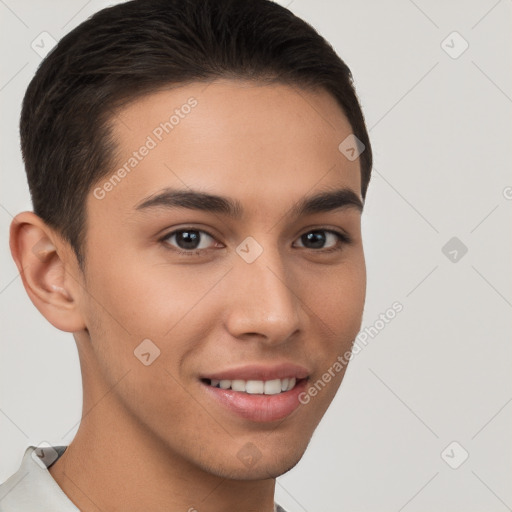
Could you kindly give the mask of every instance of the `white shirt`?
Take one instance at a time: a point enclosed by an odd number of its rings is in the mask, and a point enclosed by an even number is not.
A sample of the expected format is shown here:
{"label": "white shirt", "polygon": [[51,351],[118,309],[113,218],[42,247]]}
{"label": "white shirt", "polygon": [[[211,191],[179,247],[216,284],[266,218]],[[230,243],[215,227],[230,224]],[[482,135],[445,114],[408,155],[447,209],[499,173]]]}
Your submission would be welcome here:
{"label": "white shirt", "polygon": [[42,449],[34,446],[29,446],[25,451],[21,465],[17,472],[0,485],[0,512],[80,512],[59,486],[47,469],[65,452],[66,446],[55,446]]}
{"label": "white shirt", "polygon": [[[55,481],[48,469],[64,452],[67,446],[53,446],[41,447],[29,446],[25,451],[20,468],[0,486],[0,512],[80,512]],[[275,503],[274,512],[287,512]]]}

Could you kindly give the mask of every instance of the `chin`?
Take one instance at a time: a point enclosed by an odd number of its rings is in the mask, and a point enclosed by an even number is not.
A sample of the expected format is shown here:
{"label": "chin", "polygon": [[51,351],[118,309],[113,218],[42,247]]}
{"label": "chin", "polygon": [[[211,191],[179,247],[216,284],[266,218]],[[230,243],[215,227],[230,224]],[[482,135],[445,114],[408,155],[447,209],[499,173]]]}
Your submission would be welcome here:
{"label": "chin", "polygon": [[[237,452],[227,460],[224,454],[222,464],[208,464],[208,468],[203,466],[203,469],[219,477],[235,480],[257,480],[274,479],[286,473],[296,466],[303,456],[309,441],[303,446],[292,445],[280,450],[275,449],[271,446],[256,460],[251,461],[246,464],[242,463]],[[232,462],[233,460],[237,461],[233,466]]]}

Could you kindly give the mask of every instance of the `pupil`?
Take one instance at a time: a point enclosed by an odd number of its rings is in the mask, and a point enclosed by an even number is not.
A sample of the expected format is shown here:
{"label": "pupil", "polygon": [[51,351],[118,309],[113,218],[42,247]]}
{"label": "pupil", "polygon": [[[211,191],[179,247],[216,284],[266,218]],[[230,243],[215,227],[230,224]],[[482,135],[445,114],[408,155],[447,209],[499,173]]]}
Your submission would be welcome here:
{"label": "pupil", "polygon": [[182,248],[186,250],[190,250],[195,249],[197,244],[199,241],[199,235],[197,231],[183,231],[176,234],[177,242]]}
{"label": "pupil", "polygon": [[314,231],[302,236],[304,245],[306,245],[305,241],[311,242],[314,248],[320,248],[324,245],[325,241],[325,234],[321,231]]}

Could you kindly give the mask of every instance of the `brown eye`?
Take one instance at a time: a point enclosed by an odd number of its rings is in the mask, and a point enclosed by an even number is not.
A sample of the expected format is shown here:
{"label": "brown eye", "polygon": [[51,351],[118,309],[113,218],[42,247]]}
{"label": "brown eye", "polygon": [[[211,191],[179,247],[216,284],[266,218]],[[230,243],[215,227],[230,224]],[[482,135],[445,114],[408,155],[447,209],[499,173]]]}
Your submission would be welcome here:
{"label": "brown eye", "polygon": [[310,231],[302,235],[299,239],[303,247],[309,249],[317,249],[327,251],[341,249],[344,244],[350,243],[349,237],[345,234],[330,230],[319,229]]}
{"label": "brown eye", "polygon": [[162,242],[176,250],[179,250],[181,254],[186,254],[187,251],[194,251],[190,254],[197,254],[198,251],[205,251],[210,248],[215,239],[209,234],[203,230],[183,228],[183,229],[176,230],[168,234],[161,239]]}

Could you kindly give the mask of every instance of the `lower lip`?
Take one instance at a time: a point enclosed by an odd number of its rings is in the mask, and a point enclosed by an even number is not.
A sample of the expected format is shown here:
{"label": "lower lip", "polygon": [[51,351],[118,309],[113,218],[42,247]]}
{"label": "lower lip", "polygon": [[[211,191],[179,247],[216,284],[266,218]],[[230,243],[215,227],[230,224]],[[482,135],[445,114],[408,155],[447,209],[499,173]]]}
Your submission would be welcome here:
{"label": "lower lip", "polygon": [[301,379],[292,390],[273,395],[255,394],[251,394],[218,388],[202,383],[205,390],[211,397],[230,411],[245,419],[257,422],[269,422],[281,420],[288,416],[299,407],[300,403],[298,398],[300,393],[305,390],[307,379]]}

